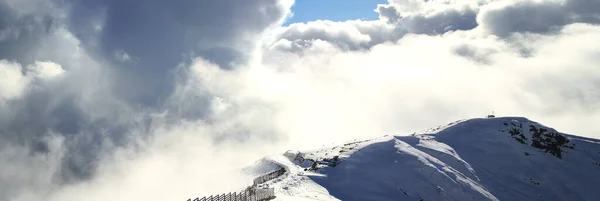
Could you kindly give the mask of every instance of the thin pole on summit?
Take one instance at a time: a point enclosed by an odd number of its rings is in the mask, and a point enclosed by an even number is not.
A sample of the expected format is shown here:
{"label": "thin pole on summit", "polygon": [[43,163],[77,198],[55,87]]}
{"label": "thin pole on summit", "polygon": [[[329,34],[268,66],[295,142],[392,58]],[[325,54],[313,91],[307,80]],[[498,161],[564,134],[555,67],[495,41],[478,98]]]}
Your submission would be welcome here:
{"label": "thin pole on summit", "polygon": [[495,116],[494,112],[495,113],[493,110],[492,113],[493,114],[487,115],[487,118],[494,118]]}

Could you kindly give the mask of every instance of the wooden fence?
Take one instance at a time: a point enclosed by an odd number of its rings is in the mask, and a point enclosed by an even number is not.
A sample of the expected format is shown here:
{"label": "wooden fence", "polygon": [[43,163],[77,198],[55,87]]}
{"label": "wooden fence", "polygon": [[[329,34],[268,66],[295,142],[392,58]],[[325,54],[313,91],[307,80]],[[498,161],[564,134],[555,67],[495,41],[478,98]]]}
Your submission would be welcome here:
{"label": "wooden fence", "polygon": [[286,173],[285,168],[281,168],[281,169],[258,177],[253,181],[254,185],[249,187],[244,190],[240,192],[236,192],[219,195],[199,198],[191,199],[186,200],[188,201],[260,201],[269,200],[275,198],[274,192],[274,188],[262,189],[257,189],[257,185],[278,177]]}
{"label": "wooden fence", "polygon": [[280,168],[279,170],[263,175],[260,176],[254,179],[253,184],[256,185],[260,184],[278,177],[282,175],[286,172],[284,168]]}
{"label": "wooden fence", "polygon": [[274,193],[274,188],[266,189],[255,189],[249,188],[237,194],[237,192],[219,195],[200,198],[190,199],[186,201],[260,201],[269,200],[275,198]]}

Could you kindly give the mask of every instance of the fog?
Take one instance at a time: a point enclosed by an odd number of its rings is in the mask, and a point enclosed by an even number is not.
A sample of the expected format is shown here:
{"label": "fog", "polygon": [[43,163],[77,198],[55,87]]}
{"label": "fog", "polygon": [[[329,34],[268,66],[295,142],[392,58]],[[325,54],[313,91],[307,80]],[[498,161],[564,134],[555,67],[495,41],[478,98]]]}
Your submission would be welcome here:
{"label": "fog", "polygon": [[[372,8],[381,15],[379,20],[369,21],[354,20],[335,22],[325,20],[281,26],[292,14],[293,1],[264,0],[243,3],[236,1],[171,2],[151,1],[140,4],[133,1],[96,0],[92,1],[18,0],[0,0],[0,200],[16,201],[127,200],[184,200],[194,197],[240,190],[249,185],[256,173],[245,170],[267,155],[320,147],[324,145],[385,135],[405,135],[461,119],[483,117],[494,111],[497,116],[523,116],[566,133],[598,138],[600,99],[600,68],[600,30],[598,12],[585,8],[596,5],[594,1],[568,0],[560,4],[555,1],[455,2],[392,1]],[[522,11],[520,24],[507,24],[519,9],[539,9],[538,16],[555,15],[562,20],[549,22]]]}

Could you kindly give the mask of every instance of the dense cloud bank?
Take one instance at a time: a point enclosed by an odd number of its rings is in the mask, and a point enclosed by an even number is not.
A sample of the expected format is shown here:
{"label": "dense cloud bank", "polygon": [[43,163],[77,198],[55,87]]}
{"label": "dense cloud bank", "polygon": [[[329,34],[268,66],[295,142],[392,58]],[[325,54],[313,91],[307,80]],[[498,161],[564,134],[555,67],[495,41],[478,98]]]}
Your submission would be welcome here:
{"label": "dense cloud bank", "polygon": [[372,8],[381,15],[379,20],[335,22],[324,20],[280,26],[290,14],[292,2],[271,0],[251,1],[146,1],[142,3],[126,0],[0,0],[0,165],[0,200],[106,200],[143,199],[150,200],[183,199],[197,195],[237,189],[250,181],[238,169],[265,154],[296,148],[308,148],[327,143],[387,134],[409,134],[414,131],[459,119],[482,116],[495,109],[500,115],[526,116],[563,131],[597,138],[600,103],[600,70],[596,67],[600,60],[600,14],[598,2],[593,0],[539,1],[433,1],[397,0]]}

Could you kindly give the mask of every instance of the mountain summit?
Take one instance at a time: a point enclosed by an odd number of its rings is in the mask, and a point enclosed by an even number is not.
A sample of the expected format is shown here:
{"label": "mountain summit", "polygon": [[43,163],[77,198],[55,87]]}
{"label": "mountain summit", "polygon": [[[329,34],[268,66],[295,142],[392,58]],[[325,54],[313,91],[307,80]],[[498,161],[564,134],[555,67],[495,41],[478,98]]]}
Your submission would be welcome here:
{"label": "mountain summit", "polygon": [[276,200],[344,200],[435,201],[500,200],[515,201],[519,200],[528,201],[536,200],[595,201],[600,200],[600,154],[600,140],[568,135],[522,117],[502,117],[473,119],[454,122],[407,136],[386,136],[369,140],[348,142],[337,146],[308,151],[289,151],[282,155],[267,156],[253,167],[259,170],[269,171],[277,167],[285,167],[286,173],[278,178],[260,185],[261,188],[275,188]]}

